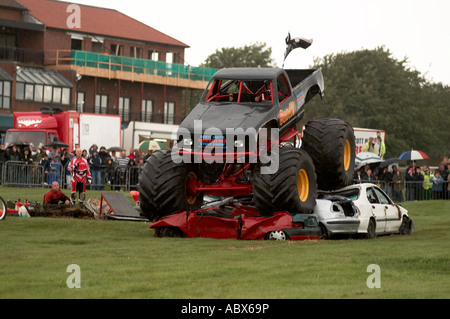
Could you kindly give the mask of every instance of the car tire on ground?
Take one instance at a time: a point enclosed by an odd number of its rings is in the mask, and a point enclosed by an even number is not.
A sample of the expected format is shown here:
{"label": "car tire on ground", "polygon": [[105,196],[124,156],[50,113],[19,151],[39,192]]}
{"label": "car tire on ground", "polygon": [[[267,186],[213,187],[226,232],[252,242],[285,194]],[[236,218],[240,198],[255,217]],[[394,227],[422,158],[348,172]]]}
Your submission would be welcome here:
{"label": "car tire on ground", "polygon": [[145,164],[139,182],[139,194],[140,206],[143,213],[150,221],[154,220],[171,213],[178,211],[191,210],[195,210],[199,208],[203,202],[203,195],[190,192],[188,187],[189,183],[197,178],[194,165],[183,163],[175,163],[172,159],[170,149],[163,150],[154,152],[149,158]]}
{"label": "car tire on ground", "polygon": [[356,152],[355,138],[353,128],[350,124],[339,119],[321,119],[308,122],[304,130],[302,140],[302,148],[312,157],[316,172],[318,189],[323,190],[334,190],[351,184],[353,178]]}
{"label": "car tire on ground", "polygon": [[372,239],[376,237],[376,224],[374,219],[372,217],[369,221],[368,225],[367,232],[364,237],[367,239]]}
{"label": "car tire on ground", "polygon": [[402,235],[411,235],[412,229],[412,222],[410,218],[406,216],[403,216],[401,226],[400,224],[399,233]]}
{"label": "car tire on ground", "polygon": [[7,212],[7,207],[6,203],[3,199],[3,198],[0,197],[0,220],[4,220],[6,218]]}
{"label": "car tire on ground", "polygon": [[303,213],[312,213],[316,203],[316,195],[317,189],[316,180],[316,176],[313,163],[309,155],[303,150],[295,148],[291,146],[285,146],[279,148],[279,165],[277,170],[272,174],[262,174],[260,167],[255,170],[253,177],[253,190],[255,205],[259,212],[263,216],[270,216],[277,211],[283,211]]}

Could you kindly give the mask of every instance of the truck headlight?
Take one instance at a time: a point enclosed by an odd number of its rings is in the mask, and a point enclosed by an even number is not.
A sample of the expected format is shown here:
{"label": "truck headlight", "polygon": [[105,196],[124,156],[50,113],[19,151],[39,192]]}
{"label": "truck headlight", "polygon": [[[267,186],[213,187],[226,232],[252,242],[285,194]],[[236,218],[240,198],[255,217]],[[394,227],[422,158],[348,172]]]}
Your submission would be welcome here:
{"label": "truck headlight", "polygon": [[193,142],[191,138],[186,138],[183,140],[183,144],[186,146],[192,146],[193,144]]}
{"label": "truck headlight", "polygon": [[244,144],[243,140],[236,140],[234,144],[235,147],[237,148],[241,148],[245,145]]}

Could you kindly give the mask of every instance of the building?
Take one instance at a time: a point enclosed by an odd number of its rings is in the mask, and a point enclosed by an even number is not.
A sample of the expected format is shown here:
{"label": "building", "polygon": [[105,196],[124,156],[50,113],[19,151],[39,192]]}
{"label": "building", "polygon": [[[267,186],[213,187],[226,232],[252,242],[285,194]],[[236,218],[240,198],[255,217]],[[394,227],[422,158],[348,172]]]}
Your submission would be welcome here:
{"label": "building", "polygon": [[[43,107],[54,107],[82,112],[110,114],[120,114],[125,127],[130,123],[139,122],[148,123],[148,133],[137,136],[141,139],[169,136],[165,134],[152,134],[151,124],[168,124],[170,128],[180,123],[196,101],[193,101],[194,92],[204,89],[215,70],[188,66],[184,65],[184,54],[188,45],[115,10],[52,0],[0,0],[0,134],[12,126],[12,111],[38,111]],[[133,140],[135,145],[139,140]]]}

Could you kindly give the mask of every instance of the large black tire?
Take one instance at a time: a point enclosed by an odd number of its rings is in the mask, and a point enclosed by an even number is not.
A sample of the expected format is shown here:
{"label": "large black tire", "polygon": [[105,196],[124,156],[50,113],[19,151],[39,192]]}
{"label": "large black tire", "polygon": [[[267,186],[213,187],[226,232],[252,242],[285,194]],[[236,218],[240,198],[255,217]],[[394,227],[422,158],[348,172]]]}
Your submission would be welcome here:
{"label": "large black tire", "polygon": [[255,170],[253,177],[253,190],[255,205],[261,215],[266,216],[270,216],[277,211],[285,211],[303,213],[312,213],[316,203],[316,193],[317,189],[316,180],[316,176],[313,163],[310,157],[305,151],[289,146],[284,146],[279,149],[279,166],[277,171],[272,174],[261,174],[260,168]]}
{"label": "large black tire", "polygon": [[312,157],[316,172],[318,189],[323,190],[334,190],[351,184],[353,179],[356,151],[355,139],[353,127],[348,123],[338,119],[319,119],[321,120],[310,121],[305,127],[302,139],[302,148]]}
{"label": "large black tire", "polygon": [[197,175],[194,164],[178,163],[173,162],[171,155],[171,150],[165,149],[163,150],[154,152],[145,163],[139,182],[139,193],[140,207],[144,215],[151,221],[176,211],[195,210],[199,208],[203,202],[203,194],[192,194],[188,189],[189,180],[196,179]]}

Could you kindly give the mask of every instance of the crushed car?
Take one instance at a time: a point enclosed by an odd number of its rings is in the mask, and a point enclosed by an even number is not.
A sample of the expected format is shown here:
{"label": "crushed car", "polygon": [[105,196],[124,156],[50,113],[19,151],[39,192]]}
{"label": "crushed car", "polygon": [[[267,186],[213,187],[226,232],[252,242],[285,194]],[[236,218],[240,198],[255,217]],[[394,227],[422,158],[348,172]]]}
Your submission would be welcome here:
{"label": "crushed car", "polygon": [[194,238],[199,237],[221,239],[264,240],[316,240],[320,238],[320,229],[316,217],[310,214],[292,214],[286,211],[275,212],[272,216],[261,216],[250,198],[234,198],[230,197],[224,199],[207,203],[201,209],[193,211],[183,211],[165,216],[150,225],[150,228],[155,229],[155,236],[160,237],[177,237]]}
{"label": "crushed car", "polygon": [[410,235],[414,227],[413,223],[408,215],[408,211],[403,207],[393,202],[387,194],[380,188],[376,185],[371,183],[363,183],[348,186],[334,191],[318,192],[318,198],[313,215],[317,217],[322,234],[321,238],[329,238],[335,235],[340,234],[353,235],[357,234],[365,238],[373,238],[379,235],[392,234]]}

